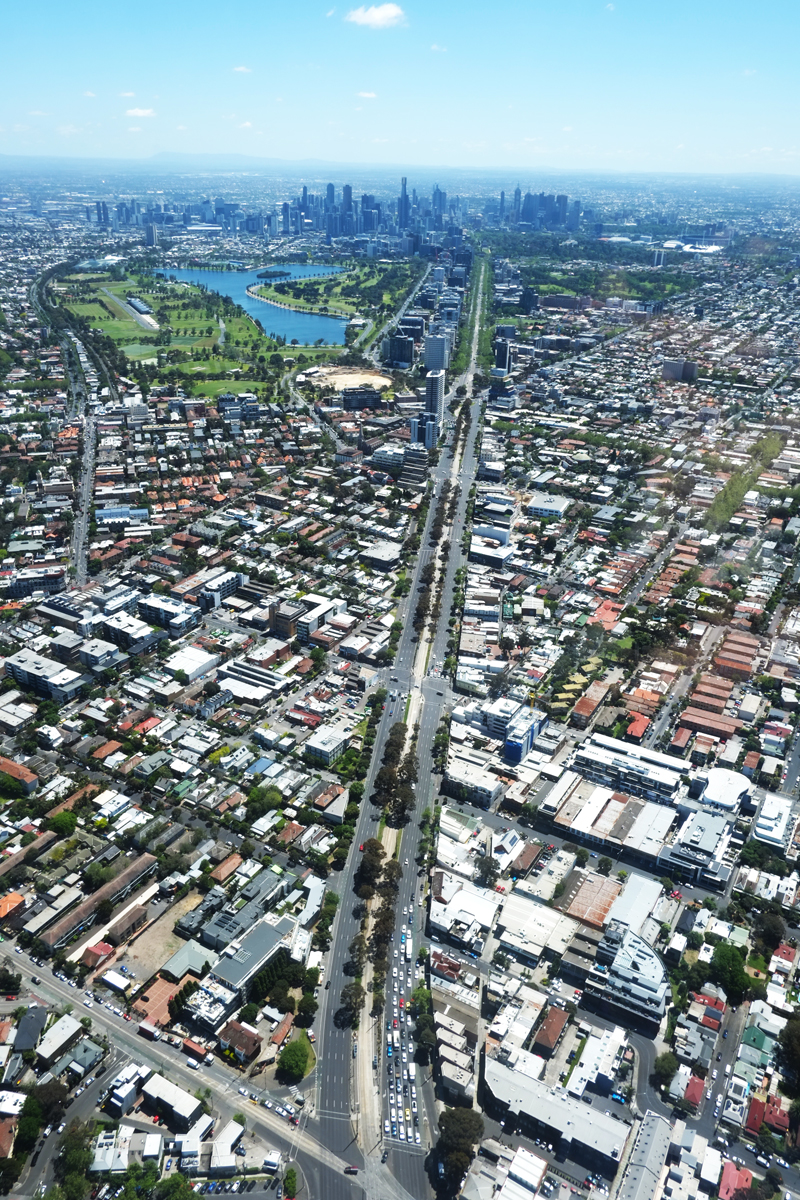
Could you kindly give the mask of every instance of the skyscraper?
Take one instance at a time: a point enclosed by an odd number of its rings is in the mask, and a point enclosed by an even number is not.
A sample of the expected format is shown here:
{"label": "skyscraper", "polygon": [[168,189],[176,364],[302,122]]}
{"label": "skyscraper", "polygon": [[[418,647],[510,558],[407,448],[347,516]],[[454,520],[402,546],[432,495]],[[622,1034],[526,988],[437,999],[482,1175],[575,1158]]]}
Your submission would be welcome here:
{"label": "skyscraper", "polygon": [[449,343],[446,336],[437,334],[427,334],[424,341],[424,364],[427,371],[443,371],[449,366]]}
{"label": "skyscraper", "polygon": [[406,229],[409,223],[410,207],[410,203],[407,191],[407,177],[401,177],[401,192],[398,203],[398,227],[401,231]]}
{"label": "skyscraper", "polygon": [[535,197],[528,191],[525,195],[522,205],[519,219],[523,222],[534,224],[536,220],[537,212],[537,206]]}
{"label": "skyscraper", "polygon": [[438,183],[434,188],[432,196],[432,211],[435,216],[443,216],[446,209],[446,193],[439,188]]}
{"label": "skyscraper", "polygon": [[500,197],[500,203],[499,214],[501,222],[504,217],[505,213],[505,194],[504,190],[501,190]]}
{"label": "skyscraper", "polygon": [[345,215],[352,213],[352,186],[348,184],[344,184],[342,191],[342,210]]}
{"label": "skyscraper", "polygon": [[518,184],[514,192],[513,215],[514,220],[517,221],[520,219],[521,202],[521,190]]}
{"label": "skyscraper", "polygon": [[444,416],[444,404],[446,376],[444,369],[430,370],[426,376],[426,387],[425,412],[435,417],[440,427]]}
{"label": "skyscraper", "polygon": [[331,211],[335,205],[335,191],[333,183],[329,183],[326,188],[326,198],[325,205],[326,211]]}

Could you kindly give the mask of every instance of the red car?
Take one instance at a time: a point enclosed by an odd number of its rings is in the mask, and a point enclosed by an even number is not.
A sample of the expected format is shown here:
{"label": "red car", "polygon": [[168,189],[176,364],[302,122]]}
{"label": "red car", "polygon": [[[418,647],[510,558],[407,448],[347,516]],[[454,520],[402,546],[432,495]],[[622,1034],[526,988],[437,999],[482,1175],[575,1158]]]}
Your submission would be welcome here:
{"label": "red car", "polygon": [[398,1020],[395,1018],[393,1021],[393,1028],[396,1029],[398,1028]]}
{"label": "red car", "polygon": [[404,1007],[404,1001],[403,997],[399,997],[399,1008],[402,1010]]}
{"label": "red car", "polygon": [[362,852],[364,851],[364,843],[361,843],[359,847],[359,851]]}

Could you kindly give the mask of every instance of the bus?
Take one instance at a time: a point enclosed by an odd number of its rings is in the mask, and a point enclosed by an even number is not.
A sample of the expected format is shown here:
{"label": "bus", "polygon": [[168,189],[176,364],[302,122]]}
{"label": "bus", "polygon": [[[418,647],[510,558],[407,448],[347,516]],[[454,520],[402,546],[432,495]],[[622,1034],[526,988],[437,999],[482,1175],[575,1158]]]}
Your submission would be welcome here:
{"label": "bus", "polygon": [[413,949],[411,941],[407,940],[405,945],[406,959],[409,964],[413,961]]}

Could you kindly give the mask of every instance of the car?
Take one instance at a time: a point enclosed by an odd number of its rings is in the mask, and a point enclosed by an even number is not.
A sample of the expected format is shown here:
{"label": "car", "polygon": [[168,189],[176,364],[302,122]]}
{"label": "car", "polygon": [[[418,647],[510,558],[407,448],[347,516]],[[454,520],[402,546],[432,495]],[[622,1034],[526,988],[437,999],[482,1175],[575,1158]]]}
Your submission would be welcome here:
{"label": "car", "polygon": [[721,1061],[721,1057],[722,1057],[721,1053],[718,1053],[717,1056],[717,1060],[718,1062]]}
{"label": "car", "polygon": [[94,1006],[92,1000],[86,999],[85,999],[83,1003],[85,1007],[90,1008]]}
{"label": "car", "polygon": [[724,1029],[723,1034],[723,1039],[727,1039],[728,1035],[728,1031]]}
{"label": "car", "polygon": [[390,1131],[390,1123],[389,1119],[384,1119],[384,1133],[388,1135]]}
{"label": "car", "polygon": [[389,1153],[388,1149],[384,1149],[381,1158],[381,1163],[385,1163],[388,1159]]}
{"label": "car", "polygon": [[239,1094],[245,1096],[249,1095],[248,1094],[247,1090],[245,1087],[241,1086],[238,1088]]}
{"label": "car", "polygon": [[167,1162],[166,1166],[166,1170],[169,1171],[172,1169],[173,1164],[173,1160],[171,1159],[170,1158]]}
{"label": "car", "polygon": [[314,1032],[313,1031],[309,1031],[308,1036],[309,1041],[313,1044],[316,1040],[316,1036]]}
{"label": "car", "polygon": [[404,861],[404,865],[407,866],[409,865],[409,859],[406,857]]}

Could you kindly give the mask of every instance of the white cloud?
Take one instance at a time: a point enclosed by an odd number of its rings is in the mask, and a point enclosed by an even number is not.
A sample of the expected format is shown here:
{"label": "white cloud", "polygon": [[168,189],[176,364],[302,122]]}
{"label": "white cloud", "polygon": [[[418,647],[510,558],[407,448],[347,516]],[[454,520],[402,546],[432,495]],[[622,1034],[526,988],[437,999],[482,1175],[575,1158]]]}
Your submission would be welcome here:
{"label": "white cloud", "polygon": [[361,91],[356,94],[360,98],[369,99],[373,99],[377,98],[377,93],[365,91]]}
{"label": "white cloud", "polygon": [[126,91],[119,93],[120,96],[126,98],[130,98],[134,97],[135,93],[131,91]]}
{"label": "white cloud", "polygon": [[233,68],[234,73],[251,73],[252,69],[246,66],[237,66]]}
{"label": "white cloud", "polygon": [[381,29],[402,24],[405,20],[405,14],[401,7],[394,3],[384,3],[379,5],[361,6],[352,10],[346,15],[345,20],[349,22],[375,29]]}
{"label": "white cloud", "polygon": [[83,94],[86,97],[90,98],[94,98],[96,94],[94,92],[86,90]]}
{"label": "white cloud", "polygon": [[80,132],[79,128],[73,125],[66,125],[58,127],[58,133],[63,136],[70,136]]}
{"label": "white cloud", "polygon": [[566,126],[562,127],[562,131],[565,132],[571,132],[573,131],[573,127],[568,125],[569,126]]}
{"label": "white cloud", "polygon": [[756,75],[758,72],[754,69],[743,69],[742,75],[746,77],[750,77]]}
{"label": "white cloud", "polygon": [[184,125],[180,125],[176,127],[177,131],[185,131],[187,127]]}
{"label": "white cloud", "polygon": [[327,11],[326,16],[328,18],[332,17],[335,14],[336,10],[335,8],[331,8],[331,9]]}
{"label": "white cloud", "polygon": [[141,127],[129,127],[127,132],[136,133],[141,132]]}
{"label": "white cloud", "polygon": [[447,48],[435,43],[431,45],[431,51],[438,53],[447,53]]}
{"label": "white cloud", "polygon": [[46,117],[50,115],[49,113],[43,111],[37,110],[33,110],[29,112],[29,116],[40,117]]}
{"label": "white cloud", "polygon": [[243,129],[252,128],[252,123],[248,121],[247,121],[240,123],[239,128]]}
{"label": "white cloud", "polygon": [[130,117],[145,118],[151,118],[156,116],[156,112],[152,109],[132,108],[127,110],[125,115]]}
{"label": "white cloud", "polygon": [[607,3],[605,7],[607,11],[614,11],[616,6],[612,3]]}

